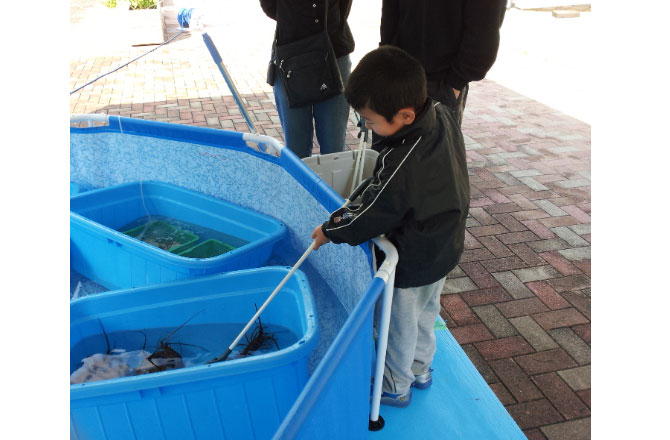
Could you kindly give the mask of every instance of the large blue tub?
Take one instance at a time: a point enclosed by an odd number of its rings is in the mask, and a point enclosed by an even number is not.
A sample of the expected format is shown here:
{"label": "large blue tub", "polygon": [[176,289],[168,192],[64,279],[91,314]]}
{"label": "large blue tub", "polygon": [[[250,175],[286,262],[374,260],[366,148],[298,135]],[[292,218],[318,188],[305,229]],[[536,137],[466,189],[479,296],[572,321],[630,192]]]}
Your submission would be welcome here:
{"label": "large blue tub", "polygon": [[[72,268],[89,279],[110,289],[129,288],[184,279],[227,271],[262,266],[269,259],[274,245],[286,235],[286,228],[281,222],[252,210],[174,185],[158,182],[131,182],[90,191],[71,197],[70,202],[71,216],[70,220],[71,262]],[[175,254],[148,244],[122,233],[118,229],[148,214],[154,216],[165,216],[221,232],[242,240],[248,243],[229,252],[209,258],[191,258]]]}
{"label": "large blue tub", "polygon": [[[307,359],[317,340],[316,315],[308,282],[302,272],[296,271],[262,314],[262,323],[288,329],[298,339],[295,343],[281,350],[249,357],[149,374],[70,385],[71,435],[73,439],[198,439],[270,439],[308,379]],[[238,333],[255,312],[255,304],[260,306],[288,272],[285,267],[265,267],[161,285],[96,295],[72,301],[70,311],[70,337],[71,357],[71,372],[79,367],[79,359],[98,353],[105,353],[108,347],[102,329],[109,335],[125,330],[164,329],[166,333],[188,321],[188,327],[235,322]],[[226,348],[234,338],[228,337],[222,344]],[[171,340],[183,342],[177,332]],[[140,347],[116,347],[131,351]],[[198,338],[194,337],[189,343],[198,345]],[[144,344],[139,333],[136,343]]]}

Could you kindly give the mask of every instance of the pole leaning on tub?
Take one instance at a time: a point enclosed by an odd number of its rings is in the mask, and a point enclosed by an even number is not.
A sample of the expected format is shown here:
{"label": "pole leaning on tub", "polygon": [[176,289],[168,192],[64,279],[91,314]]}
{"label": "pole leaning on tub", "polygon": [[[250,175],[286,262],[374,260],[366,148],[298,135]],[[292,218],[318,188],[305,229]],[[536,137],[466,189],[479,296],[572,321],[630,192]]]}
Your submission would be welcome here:
{"label": "pole leaning on tub", "polygon": [[[278,285],[237,336],[223,354],[205,363],[209,364],[224,361],[225,361],[232,352],[235,347],[246,333],[256,320],[269,304],[292,275],[304,261],[314,248],[314,241],[311,244]],[[362,182],[358,186],[345,201],[342,207],[346,207],[362,193],[368,185],[371,179],[371,177]]]}
{"label": "pole leaning on tub", "polygon": [[357,126],[359,127],[359,145],[354,162],[355,162],[354,171],[352,175],[352,181],[351,188],[355,188],[362,179],[363,172],[365,164],[365,151],[367,147],[368,138],[370,133],[366,126],[364,121],[360,115],[356,112],[354,113],[358,120]]}
{"label": "pole leaning on tub", "polygon": [[252,133],[258,133],[258,132],[245,107],[234,83],[226,67],[223,62],[222,58],[212,40],[210,36],[205,32],[203,32],[202,37],[214,61],[217,65],[235,100],[248,126]]}
{"label": "pole leaning on tub", "polygon": [[[248,126],[253,136],[259,134],[245,106],[232,78],[223,62],[222,58],[210,36],[204,31],[202,35],[205,44],[209,51],[214,61],[221,73]],[[267,147],[265,143],[259,143],[258,145],[262,152],[267,152]],[[282,148],[275,148],[279,155]]]}

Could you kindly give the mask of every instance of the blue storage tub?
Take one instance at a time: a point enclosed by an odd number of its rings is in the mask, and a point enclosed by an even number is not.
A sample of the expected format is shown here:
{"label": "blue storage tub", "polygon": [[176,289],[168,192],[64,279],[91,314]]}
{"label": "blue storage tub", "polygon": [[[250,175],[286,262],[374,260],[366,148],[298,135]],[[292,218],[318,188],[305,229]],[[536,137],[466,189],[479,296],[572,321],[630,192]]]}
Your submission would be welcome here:
{"label": "blue storage tub", "polygon": [[[281,350],[249,357],[138,376],[126,377],[70,386],[71,439],[224,439],[270,439],[286,415],[308,379],[307,359],[318,339],[316,319],[310,287],[303,273],[297,270],[260,317],[265,325],[272,324],[286,327],[297,336],[297,342]],[[102,327],[108,335],[115,331],[154,328],[175,328],[196,315],[187,325],[221,323],[239,323],[239,331],[254,312],[254,304],[260,306],[288,272],[287,267],[265,267],[205,277],[162,285],[100,294],[71,301],[70,310],[70,349],[89,336],[101,334]],[[106,352],[105,342],[101,337],[99,347],[88,347],[90,354]],[[72,371],[79,365],[71,365]]]}
{"label": "blue storage tub", "polygon": [[[129,288],[161,283],[228,271],[263,266],[270,258],[274,245],[286,235],[286,228],[284,224],[270,217],[206,195],[170,184],[157,182],[133,182],[90,191],[71,197],[70,208],[71,267],[87,278],[110,289]],[[237,237],[249,243],[216,257],[199,259],[176,255],[131,237],[116,230],[146,215],[145,207],[151,215],[170,217]]]}

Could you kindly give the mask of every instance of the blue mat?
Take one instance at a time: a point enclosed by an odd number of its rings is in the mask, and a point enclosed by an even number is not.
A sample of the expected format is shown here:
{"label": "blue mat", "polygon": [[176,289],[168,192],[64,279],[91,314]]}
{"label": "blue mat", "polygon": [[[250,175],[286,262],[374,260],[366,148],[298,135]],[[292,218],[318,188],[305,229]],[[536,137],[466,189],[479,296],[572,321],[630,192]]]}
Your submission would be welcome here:
{"label": "blue mat", "polygon": [[380,413],[385,421],[385,426],[381,431],[369,433],[368,438],[376,440],[389,439],[488,440],[526,440],[526,437],[500,402],[441,320],[436,325],[437,350],[433,364],[433,385],[425,390],[412,389],[412,402],[409,407],[399,408],[380,406]]}

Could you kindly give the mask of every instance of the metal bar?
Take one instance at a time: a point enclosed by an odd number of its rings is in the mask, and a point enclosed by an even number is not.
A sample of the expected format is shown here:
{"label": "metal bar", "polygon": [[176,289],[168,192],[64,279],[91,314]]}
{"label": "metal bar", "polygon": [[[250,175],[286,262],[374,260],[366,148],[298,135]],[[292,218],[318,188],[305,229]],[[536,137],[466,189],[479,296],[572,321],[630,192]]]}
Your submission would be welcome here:
{"label": "metal bar", "polygon": [[203,32],[202,37],[211,55],[222,74],[246,122],[252,133],[258,133],[258,132],[245,107],[234,83],[231,76],[229,74],[227,69],[222,60],[222,58],[212,40],[210,36],[205,32]]}
{"label": "metal bar", "polygon": [[[385,281],[385,289],[382,298],[381,312],[378,333],[376,361],[371,404],[370,417],[371,426],[377,423],[380,417],[379,411],[385,362],[386,351],[388,339],[388,333],[393,295],[395,271],[398,258],[397,249],[383,236],[383,240],[375,240],[375,242],[382,250],[386,255],[384,262],[378,271],[376,276],[382,277]],[[376,429],[381,429],[382,425]]]}

